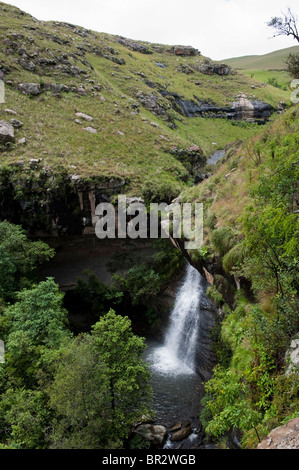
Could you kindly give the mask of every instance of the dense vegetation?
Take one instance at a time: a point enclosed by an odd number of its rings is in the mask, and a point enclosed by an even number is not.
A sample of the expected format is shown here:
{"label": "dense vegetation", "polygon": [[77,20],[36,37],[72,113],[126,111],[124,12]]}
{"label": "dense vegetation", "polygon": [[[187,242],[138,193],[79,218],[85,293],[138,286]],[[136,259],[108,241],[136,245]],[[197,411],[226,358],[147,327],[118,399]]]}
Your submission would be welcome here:
{"label": "dense vegetation", "polygon": [[205,245],[194,258],[214,263],[218,268],[210,294],[218,303],[222,317],[218,338],[217,349],[220,360],[211,380],[207,382],[202,418],[209,434],[218,437],[234,429],[241,431],[243,447],[254,447],[273,428],[293,417],[298,417],[298,370],[289,370],[286,351],[299,329],[298,319],[299,303],[298,295],[299,279],[298,274],[299,256],[298,183],[299,172],[298,165],[299,121],[297,106],[288,111],[270,128],[265,130],[259,138],[250,141],[227,160],[209,180],[184,196],[189,199],[206,198],[206,212]]}
{"label": "dense vegetation", "polygon": [[0,436],[1,448],[64,448],[118,448],[123,446],[133,423],[148,412],[151,393],[148,383],[149,373],[142,359],[144,340],[132,333],[131,322],[128,317],[118,315],[112,310],[100,317],[89,333],[74,335],[68,327],[68,313],[63,306],[63,295],[52,278],[36,284],[36,271],[38,264],[53,256],[53,251],[42,242],[30,242],[22,229],[3,221],[0,225],[1,301],[0,336],[5,344],[5,363],[0,365],[0,391],[1,395],[0,414],[1,432]]}

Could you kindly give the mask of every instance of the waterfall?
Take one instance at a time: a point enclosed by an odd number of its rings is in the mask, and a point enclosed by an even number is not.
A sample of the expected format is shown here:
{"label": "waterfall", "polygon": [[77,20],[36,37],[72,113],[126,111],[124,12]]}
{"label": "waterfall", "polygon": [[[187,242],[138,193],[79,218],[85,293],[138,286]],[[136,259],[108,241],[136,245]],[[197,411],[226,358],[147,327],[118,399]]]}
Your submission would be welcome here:
{"label": "waterfall", "polygon": [[190,374],[194,373],[195,367],[195,355],[199,324],[199,307],[202,291],[199,272],[189,264],[184,279],[178,291],[170,318],[170,323],[165,336],[164,345],[156,349],[153,354],[151,361],[156,370],[163,373],[180,374]]}

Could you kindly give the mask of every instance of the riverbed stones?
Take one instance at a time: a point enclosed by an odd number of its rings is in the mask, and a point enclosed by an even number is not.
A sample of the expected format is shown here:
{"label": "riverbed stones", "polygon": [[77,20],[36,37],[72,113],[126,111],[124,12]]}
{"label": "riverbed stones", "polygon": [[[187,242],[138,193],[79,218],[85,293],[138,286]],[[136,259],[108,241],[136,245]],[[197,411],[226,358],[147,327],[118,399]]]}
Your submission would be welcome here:
{"label": "riverbed stones", "polygon": [[5,144],[6,143],[14,142],[15,141],[14,128],[11,124],[4,120],[1,120],[0,123],[0,142]]}
{"label": "riverbed stones", "polygon": [[164,426],[151,424],[143,424],[139,426],[135,429],[136,433],[141,435],[144,439],[150,442],[153,447],[158,448],[162,448],[163,445],[165,441],[167,434],[167,430]]}
{"label": "riverbed stones", "polygon": [[176,430],[172,435],[170,439],[173,442],[180,441],[185,439],[190,436],[192,432],[192,428],[190,423],[185,423],[188,424],[184,426],[183,424],[181,427],[181,429]]}

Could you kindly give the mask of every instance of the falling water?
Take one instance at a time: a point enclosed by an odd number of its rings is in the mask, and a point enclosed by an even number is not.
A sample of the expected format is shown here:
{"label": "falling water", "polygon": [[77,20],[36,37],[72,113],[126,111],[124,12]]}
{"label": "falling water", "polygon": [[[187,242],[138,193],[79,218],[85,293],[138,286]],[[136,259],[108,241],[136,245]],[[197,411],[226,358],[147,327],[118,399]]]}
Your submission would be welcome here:
{"label": "falling water", "polygon": [[178,291],[170,319],[170,324],[166,333],[164,345],[155,349],[151,361],[152,365],[157,371],[167,374],[193,374],[195,370],[195,356],[198,331],[199,313],[199,307],[202,291],[199,272],[190,265],[188,265],[186,274],[183,282]]}

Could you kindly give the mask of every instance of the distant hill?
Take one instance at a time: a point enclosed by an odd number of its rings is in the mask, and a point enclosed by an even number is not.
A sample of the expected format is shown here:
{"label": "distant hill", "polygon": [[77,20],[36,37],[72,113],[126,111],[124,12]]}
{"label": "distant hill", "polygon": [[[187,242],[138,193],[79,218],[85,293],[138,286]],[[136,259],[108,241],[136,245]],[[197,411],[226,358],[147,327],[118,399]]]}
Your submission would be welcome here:
{"label": "distant hill", "polygon": [[269,70],[273,69],[278,70],[284,70],[286,67],[284,62],[287,57],[290,53],[299,53],[299,46],[294,46],[289,48],[278,50],[267,54],[261,55],[254,55],[232,58],[227,59],[223,59],[221,62],[225,63],[237,69],[242,70],[251,70],[258,69]]}

